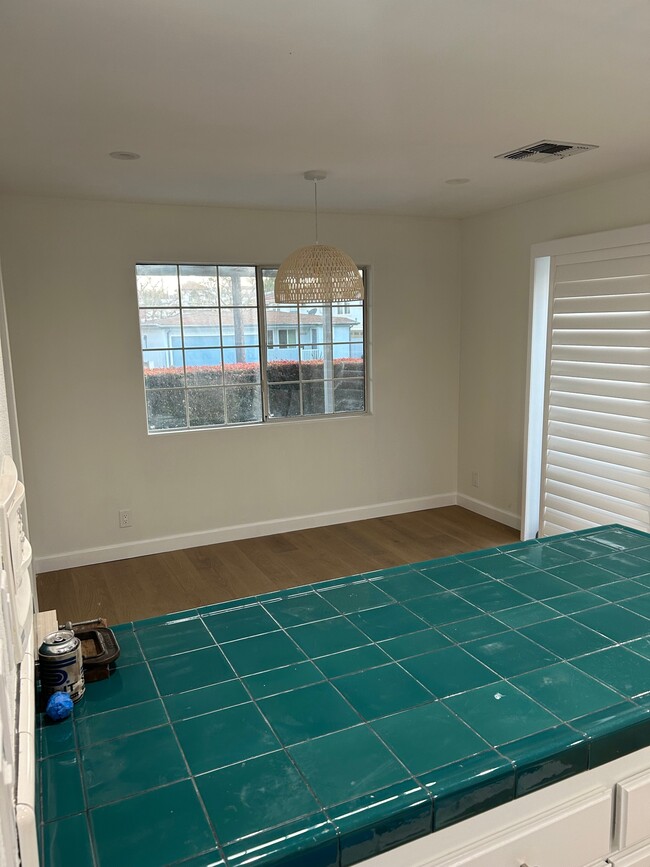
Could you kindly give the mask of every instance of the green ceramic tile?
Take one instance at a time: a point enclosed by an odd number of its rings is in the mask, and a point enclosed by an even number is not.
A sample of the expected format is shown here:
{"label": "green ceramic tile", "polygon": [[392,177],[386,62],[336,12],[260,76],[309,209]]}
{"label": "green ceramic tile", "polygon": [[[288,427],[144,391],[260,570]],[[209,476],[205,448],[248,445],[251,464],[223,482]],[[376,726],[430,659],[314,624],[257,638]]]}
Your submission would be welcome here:
{"label": "green ceramic tile", "polygon": [[43,810],[43,820],[47,822],[69,815],[82,812],[85,808],[81,779],[79,759],[76,752],[65,752],[44,760],[40,763],[42,786]]}
{"label": "green ceramic tile", "polygon": [[323,675],[311,661],[305,661],[291,665],[248,676],[243,679],[243,683],[255,699],[261,698],[312,684],[324,680]]}
{"label": "green ceramic tile", "polygon": [[547,546],[579,560],[583,560],[606,554],[610,549],[595,540],[583,537],[579,538],[570,538],[549,542]]}
{"label": "green ceramic tile", "polygon": [[381,606],[390,603],[391,599],[382,591],[376,582],[362,581],[321,591],[322,597],[341,612],[345,614]]}
{"label": "green ceramic tile", "polygon": [[[237,673],[242,676],[256,673],[293,664],[304,660],[304,654],[300,651],[286,634],[282,632],[275,632],[242,639],[225,644],[221,646],[224,654]],[[301,628],[311,629],[319,624],[312,624]]]}
{"label": "green ceramic tile", "polygon": [[407,658],[431,651],[450,646],[450,640],[435,629],[429,628],[421,631],[380,642],[379,646],[392,658],[398,660]]}
{"label": "green ceramic tile", "polygon": [[628,649],[633,651],[650,660],[650,637],[643,637],[624,644],[624,646]]}
{"label": "green ceramic tile", "polygon": [[553,548],[545,544],[539,544],[515,549],[511,552],[512,556],[530,566],[539,569],[546,569],[574,562],[574,557],[567,553]]}
{"label": "green ceramic tile", "polygon": [[170,625],[175,622],[190,619],[198,615],[198,609],[188,609],[183,611],[149,618],[133,622],[132,627],[137,632],[143,629],[146,629],[161,625]]}
{"label": "green ceramic tile", "polygon": [[401,661],[402,666],[437,697],[441,697],[454,694],[499,680],[498,676],[479,662],[462,648],[454,646]]}
{"label": "green ceramic tile", "polygon": [[[428,624],[401,605],[391,605],[351,614],[349,618],[354,624],[374,641],[379,641],[415,632],[426,629]],[[435,597],[424,597],[425,602]],[[414,600],[419,602],[424,600]]]}
{"label": "green ceramic tile", "polygon": [[536,623],[540,623],[557,617],[557,613],[545,604],[537,602],[532,602],[527,604],[508,609],[495,611],[493,616],[510,628],[517,629]]}
{"label": "green ceramic tile", "polygon": [[618,580],[618,576],[612,572],[602,568],[595,562],[590,561],[582,561],[550,569],[550,573],[564,580],[566,580],[580,588],[589,590],[612,582]]}
{"label": "green ceramic tile", "polygon": [[521,605],[530,601],[527,596],[498,581],[459,590],[458,594],[467,601],[485,611],[492,612]]}
{"label": "green ceramic tile", "polygon": [[434,702],[423,706],[407,710],[375,721],[372,726],[383,740],[413,775],[422,775],[431,770],[486,750],[486,742],[439,702]]}
{"label": "green ceramic tile", "polygon": [[370,643],[368,637],[345,618],[341,617],[335,619],[292,628],[287,632],[291,637],[309,657],[316,658],[361,646]]}
{"label": "green ceramic tile", "polygon": [[502,580],[531,571],[531,565],[516,559],[509,554],[498,553],[490,556],[482,556],[472,559],[471,563],[473,567],[493,578]]}
{"label": "green ceramic tile", "polygon": [[312,591],[307,593],[296,595],[289,598],[265,603],[265,608],[281,626],[286,627],[299,625],[327,619],[337,616],[339,612],[326,599]]}
{"label": "green ceramic tile", "polygon": [[262,606],[257,603],[205,615],[203,619],[207,628],[218,642],[226,642],[278,630],[278,625]]}
{"label": "green ceramic tile", "polygon": [[[650,545],[647,544],[641,547],[634,547],[633,552],[635,557],[646,561],[646,562],[650,561]],[[647,543],[648,539],[646,538],[645,542]]]}
{"label": "green ceramic tile", "polygon": [[80,747],[87,747],[93,744],[163,725],[168,722],[163,705],[159,698],[151,701],[133,705],[80,719],[76,723],[77,735]]}
{"label": "green ceramic tile", "polygon": [[142,663],[116,668],[108,679],[87,684],[84,699],[75,705],[74,714],[76,719],[134,704],[157,698],[157,692],[147,665]]}
{"label": "green ceramic tile", "polygon": [[74,853],[74,867],[94,867],[94,863],[86,814],[78,814],[45,825],[43,831],[43,860],[46,867],[70,867],[72,853]]}
{"label": "green ceramic tile", "polygon": [[93,745],[81,750],[81,759],[88,804],[90,808],[120,800],[135,794],[186,778],[189,774],[171,727],[168,725]]}
{"label": "green ceramic tile", "polygon": [[260,709],[275,731],[280,740],[286,745],[293,744],[356,725],[360,722],[360,718],[329,682],[324,682],[261,699],[258,703]]}
{"label": "green ceramic tile", "polygon": [[163,699],[165,707],[172,722],[227,708],[250,701],[247,691],[239,680],[232,680],[168,696]]}
{"label": "green ceramic tile", "polygon": [[44,758],[72,750],[76,748],[75,734],[72,715],[65,720],[57,721],[52,721],[44,714],[37,714],[36,742],[39,749],[39,757]]}
{"label": "green ceramic tile", "polygon": [[144,661],[144,657],[141,649],[135,634],[132,630],[125,630],[115,634],[116,639],[120,649],[119,662],[120,667]]}
{"label": "green ceramic tile", "polygon": [[[637,595],[633,598],[628,598],[627,601],[621,602],[621,606],[625,609],[650,619],[650,594],[647,593],[647,589],[645,586],[643,595]],[[622,584],[635,583],[637,582],[618,582],[618,584],[613,586],[619,586]]]}
{"label": "green ceramic tile", "polygon": [[[598,588],[599,595],[605,600],[612,602],[620,602],[642,596],[648,593],[648,587],[639,582],[631,579],[624,579]],[[636,610],[633,604],[626,606],[632,610]],[[638,613],[645,613],[640,607]],[[648,614],[650,614],[650,605]]]}
{"label": "green ceramic tile", "polygon": [[329,807],[399,782],[408,776],[405,769],[367,726],[362,725],[289,747],[289,751],[312,790],[323,805]]}
{"label": "green ceramic tile", "polygon": [[369,720],[432,701],[433,696],[396,663],[334,679],[334,684],[364,719]]}
{"label": "green ceramic tile", "polygon": [[447,590],[454,590],[465,587],[471,586],[489,581],[490,579],[486,574],[475,569],[469,564],[458,562],[454,562],[440,568],[427,570],[425,574]]}
{"label": "green ceramic tile", "polygon": [[511,801],[514,797],[515,773],[512,763],[491,749],[435,769],[421,776],[418,780],[432,793],[434,806],[434,830],[437,831],[484,811]]}
{"label": "green ceramic tile", "polygon": [[558,719],[504,680],[495,684],[477,689],[446,699],[445,704],[489,743],[494,746],[520,739],[557,725]]}
{"label": "green ceramic tile", "polygon": [[218,646],[210,647],[152,661],[151,668],[159,690],[162,695],[169,695],[232,679],[234,673]]}
{"label": "green ceramic tile", "polygon": [[536,600],[543,600],[575,592],[576,586],[553,575],[540,571],[536,571],[508,580],[504,583],[516,590]]}
{"label": "green ceramic tile", "polygon": [[646,560],[634,556],[634,553],[624,552],[618,552],[598,559],[598,565],[603,568],[621,577],[628,578],[632,578],[650,573],[650,566]]}
{"label": "green ceramic tile", "polygon": [[438,626],[480,615],[482,611],[452,592],[446,592],[435,596],[424,597],[420,599],[412,600],[406,604],[407,608],[432,626]]}
{"label": "green ceramic tile", "polygon": [[198,777],[197,785],[220,842],[225,844],[266,829],[276,827],[299,817],[314,814],[319,810],[319,805],[284,751],[277,751],[264,756],[237,763]]}
{"label": "green ceramic tile", "polygon": [[430,833],[432,825],[432,811],[431,798],[425,789],[411,780],[403,782],[360,797],[328,809],[328,814],[340,833],[341,867],[347,867]]}
{"label": "green ceramic tile", "polygon": [[[587,591],[581,590],[567,595],[546,600],[546,605],[558,612],[565,615],[569,615],[592,608],[597,607],[603,604],[603,597]],[[609,587],[615,587],[624,582],[616,582],[616,583],[599,588],[599,592]]]}
{"label": "green ceramic tile", "polygon": [[114,867],[118,864],[136,864],[140,867],[161,867],[208,850],[216,844],[191,781],[186,780],[124,800],[92,810],[90,814],[100,867]]}
{"label": "green ceramic tile", "polygon": [[506,629],[505,625],[490,615],[485,614],[459,622],[439,626],[440,633],[441,632],[455,642],[461,643],[484,637],[490,636],[505,631]]}
{"label": "green ceramic tile", "polygon": [[353,673],[385,664],[391,661],[391,657],[381,648],[375,644],[371,644],[361,647],[318,658],[318,666],[326,677],[331,678]]}
{"label": "green ceramic tile", "polygon": [[516,774],[515,797],[519,797],[568,778],[589,768],[589,744],[587,738],[565,725],[561,725],[498,747],[500,752],[515,764]]}
{"label": "green ceramic tile", "polygon": [[563,720],[571,720],[620,702],[621,696],[610,688],[588,676],[568,663],[562,662],[551,666],[513,678],[513,684],[532,698]]}
{"label": "green ceramic tile", "polygon": [[626,608],[615,605],[606,605],[601,607],[592,609],[574,615],[575,620],[615,641],[620,642],[629,640],[650,634],[650,620]]}
{"label": "green ceramic tile", "polygon": [[522,629],[522,634],[561,657],[567,659],[595,651],[612,644],[611,640],[568,617],[561,617],[556,619],[536,624]]}
{"label": "green ceramic tile", "polygon": [[425,596],[440,592],[442,588],[423,574],[415,571],[410,571],[378,580],[376,586],[399,602],[405,601],[422,596]]}
{"label": "green ceramic tile", "polygon": [[338,838],[335,828],[323,813],[317,813],[268,830],[258,831],[238,841],[226,844],[223,848],[229,867],[245,867],[253,862],[261,867],[281,864],[290,867],[339,867],[338,848]]}
{"label": "green ceramic tile", "polygon": [[572,727],[589,739],[589,765],[593,768],[650,745],[650,713],[647,708],[638,706],[629,702],[623,702],[612,707],[601,710],[571,722]]}
{"label": "green ceramic tile", "polygon": [[557,660],[557,656],[517,632],[506,632],[501,634],[478,640],[464,645],[466,650],[491,669],[495,671],[503,678],[508,678],[549,665]]}
{"label": "green ceramic tile", "polygon": [[638,535],[627,529],[616,527],[597,530],[589,534],[588,538],[597,541],[611,549],[619,551],[641,547],[647,544],[647,534]]}
{"label": "green ceramic tile", "polygon": [[198,774],[274,751],[280,748],[277,739],[253,702],[174,723],[174,728],[193,774]]}
{"label": "green ceramic tile", "polygon": [[180,861],[174,862],[174,867],[225,867],[225,861],[221,856],[217,847],[215,846],[208,851],[200,855]]}
{"label": "green ceramic tile", "polygon": [[650,692],[650,661],[640,656],[623,646],[616,646],[602,651],[578,658],[573,662],[576,666],[586,673],[612,687],[624,696],[630,698],[634,698]]}
{"label": "green ceramic tile", "polygon": [[183,620],[138,631],[138,640],[147,659],[153,659],[202,648],[215,644],[214,639],[199,616],[192,619]]}

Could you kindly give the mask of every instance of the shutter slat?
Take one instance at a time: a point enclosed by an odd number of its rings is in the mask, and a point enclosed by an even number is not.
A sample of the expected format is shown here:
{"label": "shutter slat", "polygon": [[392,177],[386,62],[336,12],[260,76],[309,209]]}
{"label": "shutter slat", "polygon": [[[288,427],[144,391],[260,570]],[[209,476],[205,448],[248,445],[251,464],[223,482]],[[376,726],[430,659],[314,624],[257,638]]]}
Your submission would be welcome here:
{"label": "shutter slat", "polygon": [[550,406],[565,407],[572,407],[597,412],[606,412],[623,416],[642,417],[647,415],[650,411],[650,401],[643,401],[592,395],[583,395],[561,392],[551,392]]}
{"label": "shutter slat", "polygon": [[607,281],[613,283],[619,283],[619,287],[614,291],[618,294],[621,290],[620,283],[624,283],[635,277],[647,277],[650,273],[650,255],[641,255],[581,262],[556,266],[556,283],[596,280],[600,282]]}
{"label": "shutter slat", "polygon": [[614,329],[610,330],[582,329],[574,329],[566,328],[555,330],[553,336],[553,345],[590,346],[635,347],[645,349],[648,345],[649,333],[647,329]]}
{"label": "shutter slat", "polygon": [[582,441],[557,437],[548,437],[548,450],[563,452],[567,454],[609,463],[615,466],[628,467],[650,472],[650,455],[631,452]]}
{"label": "shutter slat", "polygon": [[603,412],[591,412],[575,408],[560,406],[549,407],[549,421],[560,422],[594,428],[600,428],[604,430],[624,432],[643,436],[650,432],[650,421],[646,418],[626,416]]}
{"label": "shutter slat", "polygon": [[576,297],[556,298],[554,302],[553,311],[559,314],[599,313],[621,311],[628,312],[632,310],[650,311],[650,279],[647,284],[645,293],[640,293],[621,295],[583,295]]}
{"label": "shutter slat", "polygon": [[650,383],[650,367],[636,364],[621,365],[617,364],[595,363],[580,361],[551,361],[551,374],[559,376],[579,377],[581,378],[614,380],[620,382]]}
{"label": "shutter slat", "polygon": [[553,328],[559,330],[570,329],[581,329],[594,330],[598,329],[615,330],[646,329],[650,328],[650,313],[633,309],[619,312],[604,311],[589,313],[554,313],[552,320]]}
{"label": "shutter slat", "polygon": [[609,502],[610,506],[616,508],[617,502],[621,509],[625,505],[638,509],[645,510],[646,514],[650,511],[650,490],[646,487],[635,487],[608,480],[599,479],[594,477],[565,470],[549,467],[547,491],[562,496],[570,497],[575,496],[581,501],[597,505]]}
{"label": "shutter slat", "polygon": [[586,394],[609,397],[621,397],[634,400],[650,401],[650,384],[620,381],[615,382],[603,380],[564,376],[550,376],[551,391],[560,391],[578,394]]}
{"label": "shutter slat", "polygon": [[590,363],[650,365],[650,339],[647,347],[596,346],[584,345],[556,345],[551,349],[551,361],[581,361]]}
{"label": "shutter slat", "polygon": [[650,279],[647,274],[637,276],[632,276],[616,279],[594,279],[581,281],[555,282],[554,299],[589,297],[594,298],[604,296],[611,297],[621,295],[637,294],[642,295],[650,291]]}
{"label": "shutter slat", "polygon": [[627,483],[637,486],[645,485],[648,479],[648,473],[642,469],[597,460],[593,458],[563,452],[553,451],[549,453],[547,472],[549,476],[554,472],[564,469],[574,472],[617,482]]}

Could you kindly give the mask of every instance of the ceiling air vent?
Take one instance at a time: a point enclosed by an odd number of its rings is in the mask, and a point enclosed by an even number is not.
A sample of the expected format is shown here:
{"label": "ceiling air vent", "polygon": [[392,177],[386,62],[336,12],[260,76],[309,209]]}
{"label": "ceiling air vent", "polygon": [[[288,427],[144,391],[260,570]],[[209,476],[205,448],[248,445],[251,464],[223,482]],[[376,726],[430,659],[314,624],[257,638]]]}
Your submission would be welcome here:
{"label": "ceiling air vent", "polygon": [[545,140],[498,155],[494,158],[515,161],[527,162],[547,163],[597,148],[597,145]]}

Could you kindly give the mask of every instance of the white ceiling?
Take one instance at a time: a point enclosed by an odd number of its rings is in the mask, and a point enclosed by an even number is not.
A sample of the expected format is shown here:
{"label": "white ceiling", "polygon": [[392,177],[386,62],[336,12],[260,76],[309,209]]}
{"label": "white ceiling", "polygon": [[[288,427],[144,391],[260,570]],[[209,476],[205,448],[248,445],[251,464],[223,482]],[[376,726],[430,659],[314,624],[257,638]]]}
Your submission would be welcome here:
{"label": "white ceiling", "polygon": [[[447,216],[461,216],[650,168],[650,0],[0,0],[0,190],[22,193],[259,207],[310,208],[313,195],[302,178],[303,170],[320,167],[331,173],[319,192],[322,209]],[[494,155],[544,138],[598,144],[600,149],[545,165],[501,162]],[[112,161],[107,153],[120,149],[140,152],[143,158],[134,162]],[[469,185],[449,186],[446,178],[470,177]]]}

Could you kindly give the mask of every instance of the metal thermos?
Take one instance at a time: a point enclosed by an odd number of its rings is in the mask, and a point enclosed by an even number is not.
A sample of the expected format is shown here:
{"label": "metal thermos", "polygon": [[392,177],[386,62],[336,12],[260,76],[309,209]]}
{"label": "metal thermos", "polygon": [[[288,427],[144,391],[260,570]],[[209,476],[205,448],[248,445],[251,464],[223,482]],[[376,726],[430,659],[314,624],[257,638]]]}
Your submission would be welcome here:
{"label": "metal thermos", "polygon": [[83,660],[80,640],[69,630],[61,630],[48,634],[39,648],[40,680],[44,691],[48,696],[60,690],[67,693],[75,703],[83,696],[85,689],[85,683],[83,669]]}

